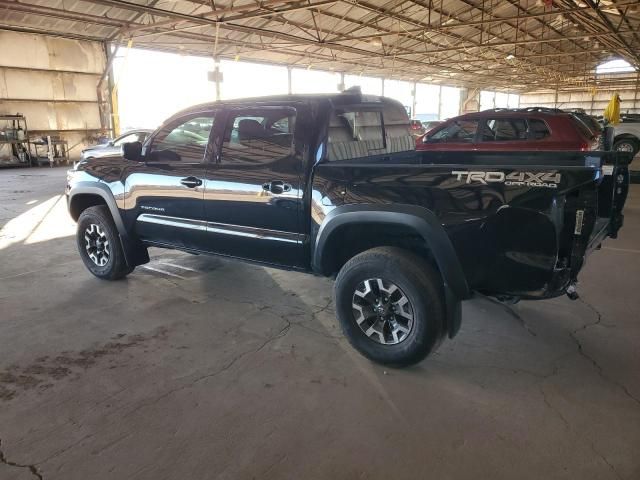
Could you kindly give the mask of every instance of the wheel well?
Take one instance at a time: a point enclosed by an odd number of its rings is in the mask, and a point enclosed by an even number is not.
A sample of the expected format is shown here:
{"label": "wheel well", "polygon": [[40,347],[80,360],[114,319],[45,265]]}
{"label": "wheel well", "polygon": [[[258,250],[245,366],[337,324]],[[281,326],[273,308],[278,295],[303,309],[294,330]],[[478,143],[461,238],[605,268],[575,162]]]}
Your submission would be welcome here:
{"label": "wheel well", "polygon": [[620,140],[633,140],[636,144],[640,144],[640,139],[637,137],[631,134],[621,134],[614,137],[614,142],[616,142]]}
{"label": "wheel well", "polygon": [[402,248],[413,252],[430,262],[437,269],[432,253],[425,239],[411,227],[395,224],[367,223],[360,223],[353,225],[346,225],[339,227],[331,235],[324,246],[323,250],[321,270],[325,275],[335,275],[348,260],[360,253],[375,247],[390,246]]}
{"label": "wheel well", "polygon": [[101,196],[93,194],[78,194],[72,197],[69,210],[71,216],[76,222],[83,211],[90,207],[99,205],[103,205],[107,206],[106,202]]}

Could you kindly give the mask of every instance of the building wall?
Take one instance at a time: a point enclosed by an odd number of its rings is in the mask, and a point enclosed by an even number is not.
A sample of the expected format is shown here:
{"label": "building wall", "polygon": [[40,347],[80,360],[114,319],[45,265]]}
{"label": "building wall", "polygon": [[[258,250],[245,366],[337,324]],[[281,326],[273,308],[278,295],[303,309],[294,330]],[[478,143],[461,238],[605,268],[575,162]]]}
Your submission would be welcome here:
{"label": "building wall", "polygon": [[591,88],[566,88],[559,91],[550,90],[535,92],[530,92],[520,96],[520,107],[539,106],[564,109],[581,108],[593,115],[602,115],[607,104],[615,92],[619,93],[622,100],[621,105],[621,113],[640,113],[640,74],[622,74],[619,76],[609,75],[607,79],[611,82],[605,87],[596,86],[595,90]]}
{"label": "building wall", "polygon": [[105,54],[101,43],[6,31],[0,31],[0,44],[11,48],[0,48],[0,114],[23,114],[27,118],[30,139],[55,134],[68,141],[71,159],[77,158],[84,145],[90,144],[101,130],[101,125],[96,86],[106,64]]}

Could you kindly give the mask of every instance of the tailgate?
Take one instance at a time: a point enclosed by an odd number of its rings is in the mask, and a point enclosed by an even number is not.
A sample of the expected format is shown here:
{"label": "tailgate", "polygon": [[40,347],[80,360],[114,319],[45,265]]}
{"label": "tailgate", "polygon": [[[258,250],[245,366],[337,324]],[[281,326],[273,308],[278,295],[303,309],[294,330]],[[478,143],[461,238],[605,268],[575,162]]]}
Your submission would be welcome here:
{"label": "tailgate", "polygon": [[607,152],[605,155],[598,159],[601,163],[602,178],[598,188],[598,212],[595,229],[592,236],[597,234],[603,229],[607,230],[605,236],[616,238],[617,234],[623,223],[623,216],[622,211],[628,194],[629,186],[629,170],[628,166],[633,158],[633,154],[626,152]]}

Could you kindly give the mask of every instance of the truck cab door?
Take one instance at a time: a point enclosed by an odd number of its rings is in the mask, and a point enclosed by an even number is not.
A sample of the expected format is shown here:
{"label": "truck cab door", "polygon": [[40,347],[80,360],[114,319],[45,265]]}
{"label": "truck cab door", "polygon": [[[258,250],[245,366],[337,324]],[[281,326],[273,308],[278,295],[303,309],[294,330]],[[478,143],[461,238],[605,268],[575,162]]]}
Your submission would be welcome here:
{"label": "truck cab door", "polygon": [[206,172],[204,198],[204,214],[207,225],[208,249],[214,253],[296,268],[303,266],[303,247],[304,237],[300,217],[302,210],[302,152],[294,140],[296,117],[296,109],[288,107],[258,107],[254,108],[231,108],[226,110],[223,128],[218,129],[217,148],[214,162],[210,164]]}
{"label": "truck cab door", "polygon": [[125,203],[128,219],[140,239],[147,243],[188,249],[201,250],[206,240],[203,203],[205,164],[211,154],[210,135],[215,119],[215,112],[207,111],[188,114],[170,121],[158,130],[146,144],[143,154],[143,161],[130,168],[125,183]]}

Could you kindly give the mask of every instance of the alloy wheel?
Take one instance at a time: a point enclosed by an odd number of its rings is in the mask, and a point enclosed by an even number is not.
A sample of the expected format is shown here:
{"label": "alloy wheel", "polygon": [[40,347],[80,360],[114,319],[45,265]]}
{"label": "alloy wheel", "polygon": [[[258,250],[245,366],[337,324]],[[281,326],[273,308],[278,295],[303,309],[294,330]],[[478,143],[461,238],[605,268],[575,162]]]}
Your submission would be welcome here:
{"label": "alloy wheel", "polygon": [[628,142],[622,142],[617,145],[616,149],[617,151],[626,152],[633,152],[634,150],[634,146],[632,143]]}
{"label": "alloy wheel", "polygon": [[408,298],[398,286],[391,282],[378,278],[365,279],[358,285],[353,295],[352,307],[355,320],[359,327],[371,340],[384,345],[394,345],[400,343],[406,339],[413,328],[414,318],[414,310]]}
{"label": "alloy wheel", "polygon": [[86,252],[89,258],[98,266],[102,267],[106,265],[110,258],[110,246],[109,241],[101,225],[95,224],[91,224],[85,229],[85,233],[84,235]]}

